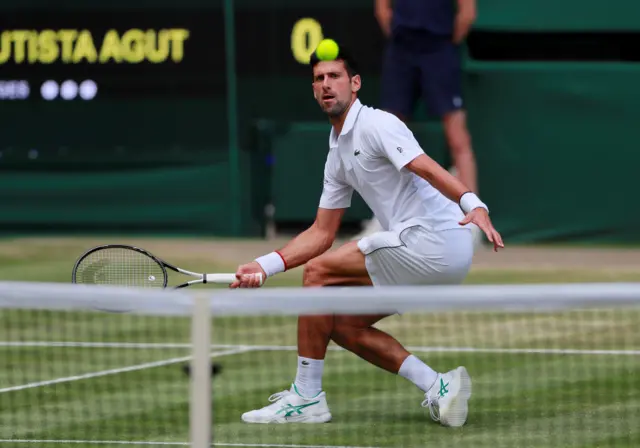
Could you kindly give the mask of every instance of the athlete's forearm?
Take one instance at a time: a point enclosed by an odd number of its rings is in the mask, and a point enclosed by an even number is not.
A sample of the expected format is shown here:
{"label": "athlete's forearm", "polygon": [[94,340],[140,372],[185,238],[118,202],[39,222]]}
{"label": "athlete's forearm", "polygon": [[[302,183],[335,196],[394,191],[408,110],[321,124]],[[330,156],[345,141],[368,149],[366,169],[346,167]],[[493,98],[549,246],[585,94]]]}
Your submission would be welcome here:
{"label": "athlete's forearm", "polygon": [[327,208],[319,207],[317,215],[313,225],[293,239],[281,249],[270,253],[256,259],[256,261],[261,267],[268,277],[276,274],[302,265],[325,252],[332,246],[342,218],[345,209],[335,208]]}
{"label": "athlete's forearm", "polygon": [[278,250],[285,262],[287,270],[297,267],[320,255],[330,249],[334,241],[335,235],[331,232],[321,229],[315,224],[294,238],[280,250]]}
{"label": "athlete's forearm", "polygon": [[423,153],[407,165],[407,169],[426,180],[434,187],[449,199],[455,203],[459,203],[461,196],[471,190],[431,158]]}

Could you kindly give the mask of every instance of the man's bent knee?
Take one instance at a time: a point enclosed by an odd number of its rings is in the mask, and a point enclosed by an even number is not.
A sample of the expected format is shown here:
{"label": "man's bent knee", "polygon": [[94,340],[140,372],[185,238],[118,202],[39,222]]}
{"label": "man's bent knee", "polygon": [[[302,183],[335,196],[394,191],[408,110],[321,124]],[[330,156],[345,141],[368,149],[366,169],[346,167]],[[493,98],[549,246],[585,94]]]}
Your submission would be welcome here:
{"label": "man's bent knee", "polygon": [[307,287],[326,286],[370,286],[371,282],[366,268],[364,256],[359,250],[355,241],[346,244],[335,251],[323,254],[307,262],[303,270],[303,286]]}
{"label": "man's bent knee", "polygon": [[303,269],[303,286],[308,287],[320,286],[324,286],[326,282],[327,274],[326,276],[327,270],[323,268],[323,265],[321,259],[315,258],[306,263]]}
{"label": "man's bent knee", "polygon": [[325,263],[321,257],[308,261],[303,270],[303,287],[310,287],[337,286],[370,286],[371,282],[367,274],[361,275],[354,275],[350,273],[342,273]]}

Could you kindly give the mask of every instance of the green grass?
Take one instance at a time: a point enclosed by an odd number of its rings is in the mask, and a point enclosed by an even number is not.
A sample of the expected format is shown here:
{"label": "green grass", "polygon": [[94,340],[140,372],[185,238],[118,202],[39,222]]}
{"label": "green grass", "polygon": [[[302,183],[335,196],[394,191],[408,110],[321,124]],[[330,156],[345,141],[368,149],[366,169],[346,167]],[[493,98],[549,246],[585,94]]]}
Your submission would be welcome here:
{"label": "green grass", "polygon": [[[374,368],[362,360],[333,346],[327,356],[324,383],[334,420],[326,425],[249,426],[240,422],[241,413],[268,404],[268,396],[288,387],[296,372],[296,318],[287,317],[216,318],[211,343],[257,347],[250,351],[221,356],[224,372],[214,380],[214,441],[231,446],[454,447],[570,447],[639,446],[640,438],[640,354],[597,354],[593,351],[640,350],[640,310],[609,309],[538,313],[465,312],[393,316],[379,323],[379,328],[392,334],[434,368],[443,371],[464,363],[472,375],[474,389],[467,426],[458,429],[444,428],[430,421],[428,410],[419,406],[424,395],[405,379]],[[0,390],[21,385],[21,390],[0,391],[0,440],[0,447],[118,447],[135,445],[59,442],[63,441],[188,442],[189,379],[182,373],[180,357],[189,356],[189,348],[160,345],[190,343],[189,319],[184,318],[21,310],[0,311]],[[0,280],[69,282],[72,263],[85,246],[71,241],[66,245],[10,241],[0,244]],[[484,271],[472,272],[468,283],[523,283],[586,281],[639,281],[638,273],[594,270],[568,271]],[[98,344],[138,343],[155,344],[154,348],[7,346],[6,342],[35,342],[74,341]],[[171,261],[188,268],[227,269],[233,266],[204,256],[178,252],[171,255]],[[271,286],[297,286],[301,280],[299,269],[271,281]],[[575,354],[550,353],[551,349],[582,350]],[[40,384],[55,379],[59,384]],[[495,349],[511,349],[515,352],[500,352]],[[137,366],[139,370],[121,371]]]}
{"label": "green grass", "polygon": [[[273,427],[244,425],[238,418],[244,411],[267,404],[266,397],[287,387],[295,372],[296,353],[286,347],[270,351],[258,349],[221,358],[225,372],[214,381],[214,435],[217,442],[252,444],[340,446],[533,446],[607,446],[614,441],[620,446],[635,446],[640,440],[637,418],[640,410],[640,355],[631,355],[463,352],[429,351],[425,346],[451,347],[610,350],[631,350],[640,348],[640,335],[635,331],[640,321],[640,312],[588,311],[538,314],[460,313],[394,316],[379,326],[392,333],[436,369],[445,370],[464,363],[473,375],[474,391],[469,422],[463,429],[445,429],[430,421],[427,410],[421,407],[422,394],[404,379],[378,370],[348,352],[331,350],[327,357],[324,382],[335,421],[323,426],[286,425]],[[187,441],[188,381],[179,362],[164,366],[8,392],[0,394],[0,439],[58,440]],[[188,322],[183,319],[64,313],[12,311],[4,314],[0,340],[112,342],[188,342]],[[2,347],[0,354],[5,361],[0,371],[1,388],[161,361],[188,355],[188,349],[170,348],[149,349],[50,347],[45,348]],[[213,343],[279,346],[295,345],[295,320],[273,317],[260,319],[216,319]],[[29,321],[43,325],[22,325]]]}

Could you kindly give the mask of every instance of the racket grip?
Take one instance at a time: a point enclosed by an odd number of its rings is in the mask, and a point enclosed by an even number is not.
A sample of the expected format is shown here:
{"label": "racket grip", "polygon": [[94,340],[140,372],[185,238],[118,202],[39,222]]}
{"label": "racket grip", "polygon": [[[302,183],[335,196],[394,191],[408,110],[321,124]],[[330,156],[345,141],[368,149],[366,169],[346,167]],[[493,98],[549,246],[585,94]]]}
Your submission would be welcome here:
{"label": "racket grip", "polygon": [[[230,284],[236,281],[236,274],[206,274],[206,283],[215,283]],[[258,273],[259,280],[259,284],[262,285],[263,283],[262,273]]]}
{"label": "racket grip", "polygon": [[230,284],[236,281],[236,275],[232,273],[228,274],[205,274],[207,284],[208,283],[213,283]]}

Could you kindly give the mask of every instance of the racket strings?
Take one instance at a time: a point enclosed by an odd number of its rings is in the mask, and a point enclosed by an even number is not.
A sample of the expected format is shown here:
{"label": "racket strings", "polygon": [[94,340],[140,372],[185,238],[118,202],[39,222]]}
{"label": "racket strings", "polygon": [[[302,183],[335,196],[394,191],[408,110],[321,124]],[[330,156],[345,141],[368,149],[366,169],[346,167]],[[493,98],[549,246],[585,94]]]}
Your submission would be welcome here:
{"label": "racket strings", "polygon": [[131,249],[121,248],[107,248],[88,254],[79,264],[76,271],[76,283],[104,285],[115,285],[135,287],[163,288],[165,279],[165,271],[155,260],[144,254]]}

